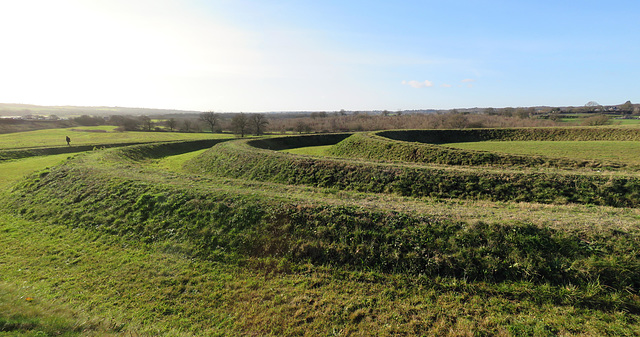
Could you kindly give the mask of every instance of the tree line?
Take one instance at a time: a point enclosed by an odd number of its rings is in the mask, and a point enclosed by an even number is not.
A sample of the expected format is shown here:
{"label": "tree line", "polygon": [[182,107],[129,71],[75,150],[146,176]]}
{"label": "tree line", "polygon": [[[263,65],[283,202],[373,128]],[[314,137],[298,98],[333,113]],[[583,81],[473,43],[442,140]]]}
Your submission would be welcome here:
{"label": "tree line", "polygon": [[[372,112],[343,110],[331,112],[283,113],[264,114],[260,113],[220,113],[209,111],[196,114],[173,115],[152,117],[140,116],[114,115],[107,117],[98,117],[85,115],[71,119],[79,125],[116,125],[118,130],[127,131],[210,132],[216,133],[229,132],[236,134],[240,137],[270,133],[286,134],[349,132],[397,129],[453,129],[499,127],[530,127],[553,126],[561,122],[562,118],[575,118],[577,123],[584,125],[600,125],[610,123],[610,115],[630,116],[640,114],[639,106],[628,101],[623,104],[609,107],[590,102],[581,107],[521,107],[458,109],[435,113],[422,113],[384,110]],[[574,115],[581,112],[582,116]]]}
{"label": "tree line", "polygon": [[197,117],[189,116],[163,118],[146,116],[114,115],[107,117],[101,117],[84,115],[70,119],[75,123],[82,126],[89,126],[110,125],[117,126],[116,131],[154,131],[159,132],[163,131],[176,132],[210,132],[214,133],[231,132],[242,137],[250,134],[257,135],[261,135],[266,132],[269,121],[265,115],[260,113],[245,114],[245,113],[234,114],[231,117],[210,111],[200,113]]}

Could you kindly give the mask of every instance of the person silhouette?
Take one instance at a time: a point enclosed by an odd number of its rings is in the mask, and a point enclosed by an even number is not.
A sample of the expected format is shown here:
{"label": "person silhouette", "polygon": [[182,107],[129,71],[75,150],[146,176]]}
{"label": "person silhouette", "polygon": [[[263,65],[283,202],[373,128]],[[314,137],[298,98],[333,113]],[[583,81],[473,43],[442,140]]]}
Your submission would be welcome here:
{"label": "person silhouette", "polygon": [[70,141],[71,141],[70,137],[66,136],[66,141],[68,146],[70,146]]}

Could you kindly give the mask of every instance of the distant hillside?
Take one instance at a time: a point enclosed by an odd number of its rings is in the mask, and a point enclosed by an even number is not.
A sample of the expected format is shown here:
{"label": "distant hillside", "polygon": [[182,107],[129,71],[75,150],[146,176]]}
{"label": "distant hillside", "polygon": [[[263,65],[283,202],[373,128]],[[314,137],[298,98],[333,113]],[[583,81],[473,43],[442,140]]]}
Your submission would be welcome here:
{"label": "distant hillside", "polygon": [[0,116],[13,116],[44,115],[44,116],[55,115],[61,117],[83,115],[103,116],[112,115],[157,115],[195,113],[199,113],[199,111],[192,111],[169,109],[128,108],[126,107],[93,107],[71,106],[44,106],[24,104],[16,104],[0,103]]}

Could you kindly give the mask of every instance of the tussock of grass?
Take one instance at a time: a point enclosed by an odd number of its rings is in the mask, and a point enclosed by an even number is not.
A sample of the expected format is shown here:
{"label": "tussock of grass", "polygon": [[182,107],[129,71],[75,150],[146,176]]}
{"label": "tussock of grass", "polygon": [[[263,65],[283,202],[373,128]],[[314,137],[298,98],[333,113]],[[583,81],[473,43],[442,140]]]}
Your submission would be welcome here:
{"label": "tussock of grass", "polygon": [[[115,335],[114,330],[102,326],[97,322],[92,322],[79,320],[74,312],[65,305],[43,294],[26,282],[19,286],[0,283],[0,336],[84,336],[89,335],[110,336]],[[3,217],[0,221],[0,228],[4,228],[2,221],[7,219]]]}

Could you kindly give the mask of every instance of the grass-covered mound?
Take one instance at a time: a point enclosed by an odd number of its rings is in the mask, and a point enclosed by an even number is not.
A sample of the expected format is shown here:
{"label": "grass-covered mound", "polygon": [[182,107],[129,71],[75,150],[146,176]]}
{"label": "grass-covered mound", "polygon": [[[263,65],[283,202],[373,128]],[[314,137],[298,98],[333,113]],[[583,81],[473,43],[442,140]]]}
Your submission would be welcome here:
{"label": "grass-covered mound", "polygon": [[[422,216],[322,204],[302,206],[281,195],[274,195],[270,198],[225,190],[194,189],[190,178],[182,182],[175,176],[163,183],[162,177],[148,172],[123,173],[123,167],[131,165],[131,157],[123,158],[122,164],[114,160],[114,156],[124,150],[93,154],[31,177],[16,187],[8,201],[12,209],[26,217],[69,226],[85,228],[148,243],[162,241],[190,256],[205,258],[236,257],[275,258],[292,263],[311,262],[315,264],[402,274],[465,278],[471,280],[494,282],[522,280],[554,284],[599,282],[617,290],[640,287],[640,263],[634,255],[640,244],[636,236],[614,231],[607,233],[592,233],[585,237],[578,237],[569,233],[523,224],[462,223]],[[103,168],[93,165],[96,161],[102,163]]]}
{"label": "grass-covered mound", "polygon": [[[287,269],[277,261],[264,259],[226,263],[197,259],[167,251],[161,245],[147,245],[88,229],[70,228],[0,214],[0,256],[3,262],[0,266],[0,321],[4,320],[2,334],[10,336],[123,336],[226,336],[233,335],[288,336],[349,335],[353,336],[392,335],[546,335],[580,336],[589,335],[633,335],[640,331],[637,315],[624,310],[631,299],[626,291],[616,292],[596,282],[584,287],[575,285],[557,286],[527,282],[484,283],[455,278],[414,277],[314,266],[307,263]],[[16,286],[4,286],[5,281]]]}
{"label": "grass-covered mound", "polygon": [[470,170],[435,167],[400,165],[329,158],[311,158],[252,147],[248,141],[234,141],[217,145],[185,165],[193,173],[289,184],[296,184],[379,193],[392,193],[406,196],[423,197],[487,199],[485,200],[555,203],[577,203],[629,207],[637,207],[640,203],[640,179],[632,176],[605,176],[562,172],[555,173],[497,170]]}
{"label": "grass-covered mound", "polygon": [[383,137],[395,140],[411,142],[416,142],[434,144],[440,144],[461,142],[496,141],[525,141],[529,140],[544,141],[589,141],[606,140],[629,141],[636,141],[640,140],[640,129],[635,128],[593,127],[570,127],[568,128],[514,128],[435,130],[406,130],[382,131],[375,133]]}
{"label": "grass-covered mound", "polygon": [[[20,279],[51,287],[54,296],[79,302],[84,313],[121,313],[122,317],[105,326],[106,331],[162,335],[336,335],[452,335],[461,333],[486,335],[631,334],[638,331],[638,282],[640,278],[638,229],[610,226],[577,230],[570,226],[552,228],[496,218],[483,221],[463,221],[421,213],[362,208],[356,203],[339,205],[314,194],[292,193],[294,187],[238,181],[158,170],[152,159],[180,151],[155,145],[103,150],[83,155],[32,176],[14,187],[3,202],[7,210],[36,222],[0,217],[0,242],[9,249],[0,250],[2,279]],[[65,329],[79,331],[74,325]]]}
{"label": "grass-covered mound", "polygon": [[[537,167],[570,168],[587,168],[608,169],[624,167],[624,163],[601,160],[579,160],[567,158],[554,158],[542,156],[532,156],[482,151],[466,150],[447,147],[437,144],[445,139],[462,142],[462,139],[477,141],[492,140],[502,140],[512,138],[518,138],[518,134],[502,134],[493,130],[474,130],[478,133],[467,130],[440,130],[402,131],[355,134],[329,149],[329,154],[341,157],[375,160],[397,161],[449,165],[508,167]],[[523,138],[537,134],[528,129],[519,129],[524,133]],[[428,144],[425,140],[434,140],[434,144]],[[505,136],[502,138],[495,139],[491,136]],[[542,134],[554,138],[548,132]],[[548,129],[532,129],[537,131],[547,130]],[[411,139],[412,141],[398,140],[400,139]],[[569,137],[563,132],[562,136]],[[461,132],[457,137],[456,132]]]}

